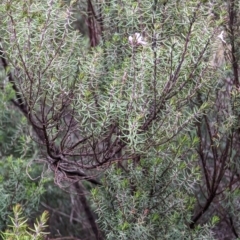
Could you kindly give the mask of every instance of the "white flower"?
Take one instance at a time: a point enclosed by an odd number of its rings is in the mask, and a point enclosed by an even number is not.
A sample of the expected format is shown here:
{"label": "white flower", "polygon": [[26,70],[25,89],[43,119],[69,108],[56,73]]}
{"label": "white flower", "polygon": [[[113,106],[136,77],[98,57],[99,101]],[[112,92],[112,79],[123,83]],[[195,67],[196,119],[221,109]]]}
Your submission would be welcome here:
{"label": "white flower", "polygon": [[135,46],[141,45],[145,45],[148,43],[144,41],[143,40],[143,39],[140,33],[136,33],[132,36],[129,36],[128,40],[129,40],[130,45]]}
{"label": "white flower", "polygon": [[224,32],[225,31],[221,31],[221,33],[216,37],[220,38],[221,41],[226,44],[226,41],[225,41],[223,36]]}

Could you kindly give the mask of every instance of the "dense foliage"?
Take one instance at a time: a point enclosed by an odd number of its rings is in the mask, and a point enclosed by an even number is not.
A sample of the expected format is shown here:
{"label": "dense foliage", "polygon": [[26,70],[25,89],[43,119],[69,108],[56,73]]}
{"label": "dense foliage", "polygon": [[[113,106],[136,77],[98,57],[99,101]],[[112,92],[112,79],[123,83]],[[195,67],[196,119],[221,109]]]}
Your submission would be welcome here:
{"label": "dense foliage", "polygon": [[6,230],[9,223],[6,216],[16,203],[22,204],[28,217],[32,214],[32,219],[39,213],[38,208],[50,210],[49,230],[52,237],[66,236],[93,239],[207,239],[238,238],[239,234],[239,151],[239,58],[239,3],[233,0],[223,1],[151,1],[147,0],[135,1],[116,0],[108,1],[79,0],[73,1],[31,0],[25,1],[3,0],[0,4],[0,57],[1,61],[0,146],[2,176],[0,186],[3,201],[0,213],[2,231]]}
{"label": "dense foliage", "polygon": [[17,205],[13,207],[14,217],[10,219],[13,225],[11,225],[11,229],[6,230],[2,235],[3,239],[6,240],[18,239],[19,240],[39,240],[44,239],[44,236],[48,234],[44,231],[46,227],[46,222],[48,218],[48,213],[47,211],[43,212],[39,220],[36,220],[36,223],[34,224],[34,228],[30,228],[27,224],[27,220],[23,217],[22,216],[22,208],[18,203]]}

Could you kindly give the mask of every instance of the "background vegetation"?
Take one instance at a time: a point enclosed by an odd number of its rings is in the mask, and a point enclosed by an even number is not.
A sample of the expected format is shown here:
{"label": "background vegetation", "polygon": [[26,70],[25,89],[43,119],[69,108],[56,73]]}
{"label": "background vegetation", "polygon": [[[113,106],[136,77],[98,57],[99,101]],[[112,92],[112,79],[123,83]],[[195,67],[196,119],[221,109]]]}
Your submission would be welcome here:
{"label": "background vegetation", "polygon": [[234,0],[220,1],[166,1],[84,0],[67,1],[3,0],[0,4],[0,110],[0,136],[1,176],[0,225],[3,239],[167,239],[238,239],[240,234],[239,189],[240,96],[239,73],[239,1]]}

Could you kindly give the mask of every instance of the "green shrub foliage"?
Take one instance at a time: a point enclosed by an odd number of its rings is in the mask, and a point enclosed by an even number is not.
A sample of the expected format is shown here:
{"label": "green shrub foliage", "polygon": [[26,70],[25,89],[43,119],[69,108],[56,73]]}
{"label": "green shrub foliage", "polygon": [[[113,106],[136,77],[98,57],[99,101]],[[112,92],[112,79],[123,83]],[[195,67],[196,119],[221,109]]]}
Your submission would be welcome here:
{"label": "green shrub foliage", "polygon": [[[35,141],[40,148],[38,154],[54,174],[54,183],[61,187],[71,186],[77,193],[76,198],[84,211],[93,235],[96,239],[212,239],[219,224],[226,223],[234,237],[238,238],[238,215],[234,211],[238,202],[237,186],[239,179],[239,102],[238,52],[239,34],[239,3],[235,1],[161,1],[153,0],[71,1],[31,0],[27,1],[3,0],[0,4],[0,52],[2,75],[2,97],[10,110],[1,119],[2,123],[13,114],[13,107],[23,114],[20,122],[28,129],[19,136],[12,126],[7,130],[15,141],[13,150],[27,157],[35,152],[31,142]],[[0,140],[2,145],[8,137],[5,131]],[[91,189],[91,195],[86,197],[86,189]],[[98,215],[93,214],[90,203]],[[81,180],[89,185],[76,183]]]}
{"label": "green shrub foliage", "polygon": [[34,222],[34,228],[30,228],[27,223],[27,219],[26,219],[21,215],[23,215],[22,208],[20,204],[18,204],[13,207],[13,211],[14,215],[13,217],[10,217],[12,225],[8,226],[11,227],[3,233],[2,234],[2,239],[5,240],[43,240],[47,234],[48,233],[44,232],[45,228],[47,227],[46,223],[48,219],[48,213],[47,211],[43,212],[38,221],[37,219],[35,224]]}

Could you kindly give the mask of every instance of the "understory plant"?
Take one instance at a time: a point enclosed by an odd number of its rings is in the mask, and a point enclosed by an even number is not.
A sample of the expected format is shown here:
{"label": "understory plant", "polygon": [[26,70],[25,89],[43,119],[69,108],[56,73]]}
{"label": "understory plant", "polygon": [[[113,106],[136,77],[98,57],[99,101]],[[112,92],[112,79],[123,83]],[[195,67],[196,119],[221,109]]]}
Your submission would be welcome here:
{"label": "understory plant", "polygon": [[[226,193],[232,192],[234,196],[238,179],[238,134],[239,130],[238,97],[239,93],[237,39],[238,20],[236,16],[239,8],[237,1],[173,1],[131,1],[121,0],[105,1],[83,0],[75,1],[31,0],[27,1],[3,0],[0,4],[0,55],[2,70],[2,89],[9,93],[7,101],[14,110],[21,112],[30,130],[21,139],[25,145],[30,138],[39,148],[38,157],[54,175],[54,183],[70,193],[75,192],[72,202],[77,202],[78,208],[72,211],[71,216],[80,215],[83,209],[85,218],[79,225],[91,230],[90,239],[214,239],[212,228],[221,218],[217,207],[227,199]],[[82,28],[76,29],[77,11],[81,20],[87,24]],[[225,54],[231,57],[225,61]],[[219,46],[221,50],[217,57]]]}

